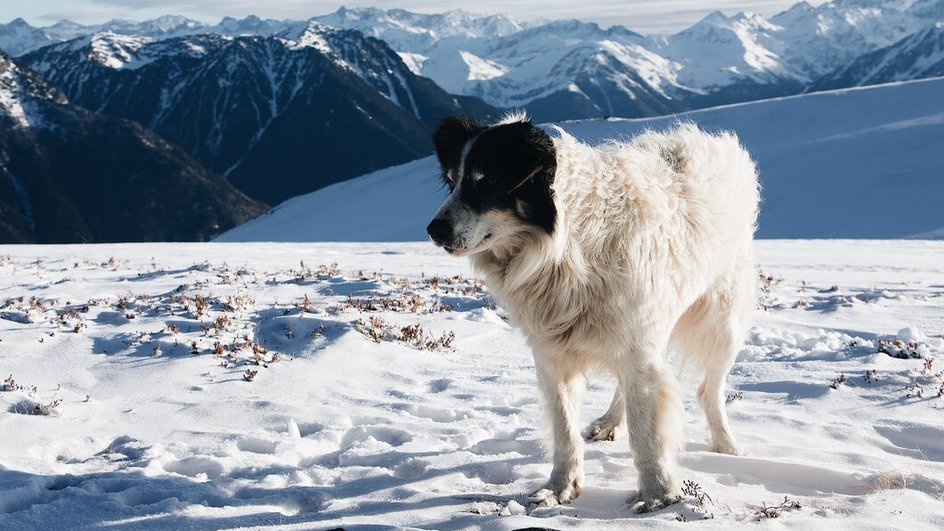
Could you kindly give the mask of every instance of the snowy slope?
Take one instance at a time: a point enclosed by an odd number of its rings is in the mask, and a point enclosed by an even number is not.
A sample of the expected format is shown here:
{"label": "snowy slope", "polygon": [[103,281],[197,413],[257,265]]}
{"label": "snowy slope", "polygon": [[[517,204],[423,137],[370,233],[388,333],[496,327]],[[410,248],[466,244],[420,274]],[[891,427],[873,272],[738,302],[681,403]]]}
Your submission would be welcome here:
{"label": "snowy slope", "polygon": [[[469,273],[468,265],[427,244],[168,244],[0,247],[0,424],[0,529],[320,529],[365,526],[430,529],[684,529],[939,529],[944,521],[944,397],[944,320],[944,244],[936,242],[868,241],[765,241],[758,244],[759,265],[771,277],[746,344],[741,350],[728,383],[730,423],[748,455],[737,457],[708,453],[704,424],[691,392],[697,383],[681,374],[686,413],[680,476],[696,484],[680,503],[647,515],[632,515],[626,502],[638,485],[626,438],[587,445],[585,489],[572,506],[531,510],[525,497],[548,477],[550,466],[531,356],[521,335],[514,332]],[[604,375],[592,375],[581,422],[600,416],[609,403],[613,381]]]}
{"label": "snowy slope", "polygon": [[813,86],[813,90],[819,90],[861,85],[884,83],[912,79],[944,76],[944,22],[939,22],[916,34],[910,36],[892,45],[861,56],[847,66],[821,79]]}
{"label": "snowy slope", "polygon": [[[568,131],[591,144],[650,128],[668,128],[677,120],[691,120],[710,130],[724,129],[736,131],[759,165],[763,191],[759,238],[863,238],[944,237],[944,218],[939,199],[944,196],[944,157],[940,156],[944,134],[944,79],[940,79],[813,94],[708,109],[660,119],[573,122],[561,124]],[[443,199],[433,157],[377,172],[287,201],[261,217],[222,235],[220,241],[425,241],[424,227]]]}

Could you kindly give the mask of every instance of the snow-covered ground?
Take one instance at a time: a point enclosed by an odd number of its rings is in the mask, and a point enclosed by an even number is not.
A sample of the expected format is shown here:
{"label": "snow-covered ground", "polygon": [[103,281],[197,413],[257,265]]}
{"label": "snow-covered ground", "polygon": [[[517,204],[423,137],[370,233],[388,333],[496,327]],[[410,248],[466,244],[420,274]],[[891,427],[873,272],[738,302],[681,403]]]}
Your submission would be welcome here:
{"label": "snow-covered ground", "polygon": [[[944,212],[941,205],[944,187],[944,78],[926,80],[802,95],[706,109],[669,117],[634,120],[600,120],[560,123],[564,130],[587,142],[594,143],[633,135],[648,128],[665,129],[680,120],[692,121],[707,130],[734,130],[757,162],[763,187],[759,233],[760,238],[944,238]],[[221,235],[220,241],[426,241],[425,227],[444,199],[436,158],[429,157],[340,183],[284,202],[269,213]]]}
{"label": "snow-covered ground", "polygon": [[[632,515],[626,503],[637,483],[626,440],[588,444],[586,486],[573,506],[529,510],[525,495],[540,486],[550,471],[541,412],[529,350],[472,276],[465,261],[450,258],[429,244],[167,244],[0,247],[0,378],[10,377],[0,390],[0,529],[117,528],[222,528],[268,526],[302,529],[368,524],[429,529],[488,528],[678,528],[684,519],[712,529],[751,527],[802,529],[939,529],[944,527],[944,337],[944,241],[763,241],[758,244],[759,263],[766,278],[754,326],[730,377],[728,411],[747,456],[731,457],[706,452],[704,423],[692,399],[693,380],[682,376],[687,416],[681,477],[692,482],[682,502],[650,515]],[[592,377],[583,418],[587,423],[608,406],[613,381],[602,375]]]}

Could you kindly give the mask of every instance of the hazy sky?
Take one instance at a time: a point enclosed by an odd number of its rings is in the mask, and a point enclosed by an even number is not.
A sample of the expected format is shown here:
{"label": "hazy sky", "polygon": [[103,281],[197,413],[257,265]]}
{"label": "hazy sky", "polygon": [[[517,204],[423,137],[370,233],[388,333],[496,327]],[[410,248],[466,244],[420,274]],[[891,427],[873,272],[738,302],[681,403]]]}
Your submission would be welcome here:
{"label": "hazy sky", "polygon": [[[335,11],[340,5],[357,6],[397,7],[419,12],[433,13],[459,8],[475,13],[489,14],[503,13],[522,20],[539,19],[573,18],[598,22],[605,26],[619,24],[644,33],[658,33],[675,31],[686,27],[712,10],[718,9],[730,15],[740,11],[750,11],[768,16],[788,8],[796,0],[648,0],[577,2],[570,0],[487,1],[483,2],[446,0],[437,2],[401,0],[348,1],[343,3],[312,0],[29,0],[1,0],[0,5],[0,22],[6,22],[21,16],[33,25],[47,25],[64,18],[83,23],[95,23],[114,18],[145,19],[167,14],[179,14],[206,22],[216,22],[224,16],[242,17],[252,14],[265,18],[287,18],[300,19]],[[822,0],[813,0],[811,4],[821,4]]]}

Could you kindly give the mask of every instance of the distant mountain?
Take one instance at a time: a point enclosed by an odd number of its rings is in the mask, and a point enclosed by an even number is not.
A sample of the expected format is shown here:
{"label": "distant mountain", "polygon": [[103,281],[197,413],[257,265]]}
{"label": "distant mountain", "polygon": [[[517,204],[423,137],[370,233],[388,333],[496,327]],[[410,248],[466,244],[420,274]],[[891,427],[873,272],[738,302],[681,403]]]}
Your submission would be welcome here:
{"label": "distant mountain", "polygon": [[344,9],[318,19],[336,26],[362,29],[390,43],[416,72],[429,77],[450,92],[477,96],[498,107],[525,107],[541,120],[615,115],[635,117],[798,93],[807,89],[820,78],[844,67],[861,55],[888,46],[944,19],[944,0],[834,0],[815,7],[803,1],[770,18],[743,12],[730,17],[716,11],[687,29],[673,35],[645,37],[617,25],[605,30],[595,24],[572,21],[554,21],[539,25],[526,25],[505,18],[479,17],[460,12],[433,16],[370,8]]}
{"label": "distant mountain", "polygon": [[821,90],[883,83],[940,76],[944,76],[944,23],[938,23],[914,35],[907,37],[892,45],[861,56],[845,67],[820,79],[813,85],[812,90]]}
{"label": "distant mountain", "polygon": [[[710,131],[734,130],[759,166],[763,199],[757,236],[761,238],[944,238],[944,220],[939,201],[944,195],[944,158],[939,147],[944,134],[944,78],[803,95],[698,110],[675,117],[628,120],[588,120],[558,124],[584,142],[595,144],[615,138],[633,136],[647,129],[662,130],[673,126],[678,119],[689,120]],[[219,241],[426,241],[425,227],[444,199],[434,156],[346,181],[282,203],[267,213],[218,237]]]}
{"label": "distant mountain", "polygon": [[115,19],[102,24],[92,25],[83,25],[67,20],[62,20],[48,27],[36,28],[25,22],[22,18],[18,18],[7,24],[0,24],[0,48],[12,56],[16,57],[50,44],[66,41],[100,32],[108,32],[125,35],[162,39],[208,32],[208,26],[200,22],[180,16],[168,15],[159,18],[143,21],[136,21]]}
{"label": "distant mountain", "polygon": [[42,47],[58,41],[42,29],[36,28],[30,25],[20,17],[7,24],[0,24],[0,49],[13,56],[18,56],[22,54]]}
{"label": "distant mountain", "polygon": [[[833,77],[863,56],[918,34],[944,20],[944,0],[834,0],[814,6],[802,1],[769,18],[746,12],[728,16],[716,10],[685,30],[671,35],[643,36],[618,25],[605,29],[596,24],[572,20],[526,23],[501,15],[475,15],[462,11],[423,15],[399,9],[343,8],[310,21],[357,31],[386,41],[413,73],[430,78],[448,92],[479,98],[498,108],[524,107],[539,121],[609,116],[638,117],[799,93],[814,88],[822,77]],[[306,22],[226,18],[214,27],[170,16],[144,22],[113,21],[101,25],[80,27],[67,21],[47,28],[31,28],[20,20],[0,27],[0,49],[33,50],[84,31],[86,35],[105,32],[153,39],[200,34],[278,36]]]}
{"label": "distant mountain", "polygon": [[463,40],[480,38],[491,39],[513,34],[534,25],[513,20],[504,15],[476,15],[460,10],[455,10],[439,14],[419,14],[400,9],[392,9],[386,10],[372,7],[352,8],[341,7],[335,12],[327,15],[317,16],[311,19],[327,25],[359,30],[366,35],[382,39],[393,44],[395,48],[419,52],[427,51],[442,39],[459,39]]}
{"label": "distant mountain", "polygon": [[217,175],[207,171],[180,149],[137,123],[95,113],[69,103],[65,95],[36,74],[16,64],[10,57],[0,52],[0,243],[36,243],[180,240],[203,240],[258,215],[266,206],[248,198]]}
{"label": "distant mountain", "polygon": [[495,109],[473,98],[450,96],[432,81],[415,75],[387,44],[352,30],[342,30],[307,21],[293,25],[272,37],[211,34],[162,39],[104,32],[53,45],[23,56],[21,61],[61,88],[73,102],[96,111],[135,120],[184,148],[209,169],[221,174],[249,196],[272,203],[372,170],[420,157],[432,152],[431,133],[440,117],[452,114],[495,116]]}

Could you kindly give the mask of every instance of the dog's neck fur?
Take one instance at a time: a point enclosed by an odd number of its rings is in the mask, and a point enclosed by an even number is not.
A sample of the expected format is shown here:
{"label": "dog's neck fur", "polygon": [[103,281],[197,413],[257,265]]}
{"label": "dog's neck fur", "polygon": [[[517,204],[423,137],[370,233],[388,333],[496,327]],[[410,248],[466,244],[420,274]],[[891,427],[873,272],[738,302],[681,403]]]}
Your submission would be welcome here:
{"label": "dog's neck fur", "polygon": [[557,158],[557,169],[552,188],[556,216],[553,233],[549,234],[538,227],[532,227],[505,238],[488,249],[471,257],[473,266],[484,274],[492,288],[501,292],[513,291],[538,278],[545,283],[547,276],[555,276],[565,269],[568,276],[575,276],[570,282],[587,281],[589,273],[587,255],[610,252],[608,242],[587,233],[586,226],[599,220],[572,219],[572,206],[595,198],[602,209],[609,210],[615,202],[625,209],[625,197],[632,186],[623,176],[619,179],[621,190],[615,191],[597,189],[588,173],[598,172],[600,152],[560,130],[561,136],[554,141]]}
{"label": "dog's neck fur", "polygon": [[[581,301],[591,300],[586,294],[596,291],[584,254],[588,250],[579,246],[582,239],[573,237],[572,231],[580,229],[573,226],[569,217],[570,206],[584,191],[572,185],[572,181],[580,179],[579,169],[559,162],[567,157],[568,145],[558,145],[558,158],[559,164],[553,187],[553,198],[557,213],[554,229],[551,234],[537,227],[532,227],[505,238],[485,251],[471,255],[472,266],[482,273],[492,293],[511,313],[516,324],[532,330],[538,329],[551,334],[567,334],[566,329],[583,309]],[[530,301],[525,305],[508,303],[512,301]],[[562,299],[551,304],[551,299]],[[549,312],[556,309],[553,315]]]}

